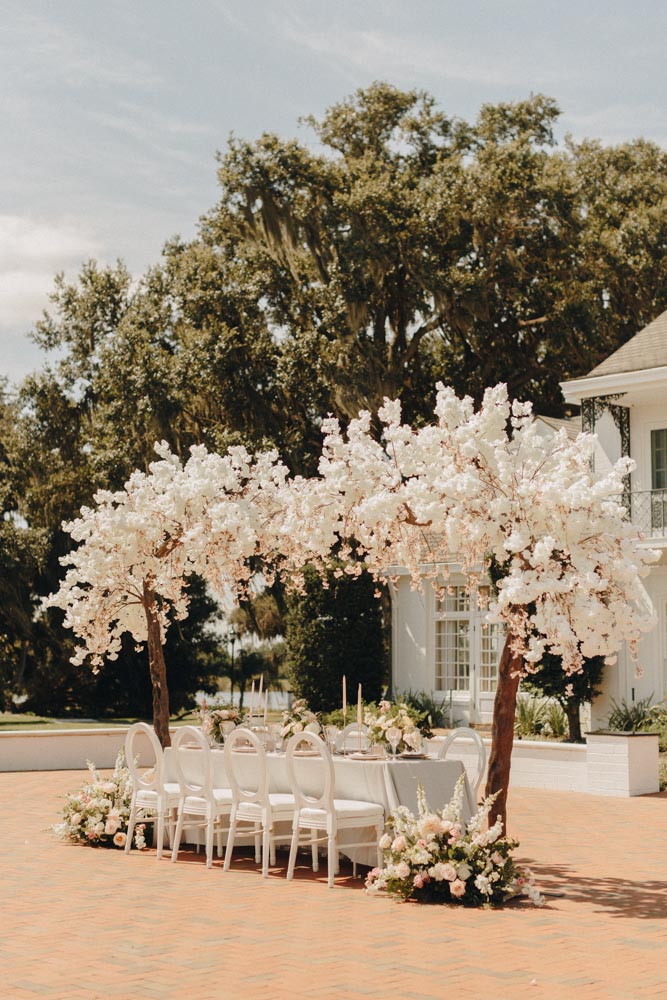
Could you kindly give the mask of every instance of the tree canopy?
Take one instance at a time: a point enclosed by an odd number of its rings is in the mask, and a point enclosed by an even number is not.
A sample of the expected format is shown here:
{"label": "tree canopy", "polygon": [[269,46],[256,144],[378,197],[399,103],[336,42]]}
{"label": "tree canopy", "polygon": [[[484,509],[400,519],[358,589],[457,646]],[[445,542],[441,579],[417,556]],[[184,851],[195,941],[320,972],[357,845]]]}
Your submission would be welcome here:
{"label": "tree canopy", "polygon": [[[89,260],[74,281],[57,276],[50,308],[32,334],[50,355],[46,364],[14,391],[4,390],[0,429],[0,495],[3,517],[0,559],[13,588],[0,619],[4,683],[7,693],[37,683],[38,664],[49,664],[53,684],[69,652],[57,617],[34,621],[35,602],[56,586],[59,559],[72,543],[61,529],[99,489],[119,490],[134,468],[148,470],[156,440],[164,440],[181,458],[198,442],[217,452],[239,442],[254,451],[276,447],[293,473],[313,474],[320,448],[322,416],[329,413],[346,422],[365,406],[375,414],[385,396],[400,398],[406,418],[416,425],[429,419],[437,379],[480,402],[485,386],[505,380],[511,396],[533,399],[537,412],[561,414],[559,379],[581,375],[667,307],[667,153],[653,143],[638,139],[610,148],[594,140],[555,142],[558,106],[546,96],[482,107],[474,122],[448,117],[428,94],[375,83],[305,122],[315,142],[267,134],[254,141],[232,138],[218,156],[219,200],[203,218],[194,240],[169,239],[159,262],[133,281],[122,262],[104,266]],[[20,549],[20,579],[11,573]]]}

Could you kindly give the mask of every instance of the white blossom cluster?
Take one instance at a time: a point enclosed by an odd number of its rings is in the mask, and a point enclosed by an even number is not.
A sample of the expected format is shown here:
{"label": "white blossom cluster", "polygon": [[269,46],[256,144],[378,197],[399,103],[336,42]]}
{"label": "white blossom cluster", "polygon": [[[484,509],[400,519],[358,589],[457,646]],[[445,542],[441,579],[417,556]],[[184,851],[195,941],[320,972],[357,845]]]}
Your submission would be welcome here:
{"label": "white blossom cluster", "polygon": [[357,573],[363,564],[379,579],[393,566],[408,566],[415,588],[430,577],[440,589],[447,586],[448,566],[455,558],[473,587],[494,559],[501,572],[498,594],[489,606],[488,621],[506,624],[514,652],[529,671],[547,649],[561,656],[566,674],[580,669],[585,658],[602,655],[611,663],[624,640],[634,653],[638,640],[655,622],[641,581],[657,555],[641,545],[620,501],[624,479],[633,464],[622,458],[605,478],[596,480],[590,467],[594,436],[581,434],[572,442],[563,430],[550,441],[539,434],[529,403],[510,402],[504,384],[487,390],[477,411],[471,398],[461,398],[439,383],[434,423],[417,429],[401,423],[400,402],[387,400],[379,413],[384,435],[380,444],[371,434],[371,414],[363,412],[344,434],[336,420],[327,419],[319,479],[294,481],[284,529],[295,568],[303,561],[324,562],[336,543],[359,561],[348,570]]}
{"label": "white blossom cluster", "polygon": [[488,621],[506,624],[514,652],[529,671],[547,649],[561,656],[566,674],[581,669],[585,658],[602,654],[610,663],[625,640],[633,648],[654,622],[641,580],[656,554],[642,547],[619,499],[631,462],[622,459],[604,479],[596,480],[591,471],[592,435],[570,441],[563,430],[550,441],[539,434],[529,404],[509,401],[505,385],[487,390],[480,408],[439,384],[434,423],[417,429],[402,423],[399,401],[386,401],[379,413],[383,434],[380,442],[372,434],[370,413],[361,413],[344,434],[336,420],[324,420],[324,441],[318,477],[291,479],[273,451],[254,458],[242,447],[231,448],[223,457],[196,446],[184,464],[162,443],[148,473],[135,472],[121,492],[96,494],[95,505],[66,527],[79,546],[65,561],[70,567],[61,587],[46,603],[65,610],[65,623],[81,640],[77,661],[90,657],[93,666],[118,655],[122,635],[127,632],[139,643],[146,641],[146,586],[155,593],[163,636],[169,610],[182,619],[187,613],[187,577],[200,574],[217,593],[242,591],[251,577],[250,557],[263,557],[267,578],[279,567],[292,587],[299,588],[303,567],[309,562],[324,568],[334,551],[351,575],[366,567],[377,579],[391,575],[391,567],[407,566],[416,588],[429,578],[442,590],[447,586],[448,566],[455,558],[474,588],[493,560],[501,571],[498,592],[488,608]]}
{"label": "white blossom cluster", "polygon": [[259,553],[269,554],[273,548],[270,537],[275,517],[282,508],[287,471],[274,453],[264,453],[253,459],[244,447],[232,447],[225,456],[210,453],[202,446],[193,447],[185,465],[162,443],[155,448],[161,458],[150,465],[148,473],[136,471],[120,492],[98,491],[94,508],[82,508],[80,518],[64,526],[79,547],[61,561],[70,567],[58,592],[48,598],[45,605],[59,607],[65,611],[64,623],[81,641],[73,662],[89,659],[95,670],[105,657],[117,658],[123,634],[128,632],[139,645],[147,640],[146,588],[156,595],[155,608],[164,637],[169,624],[168,614],[171,609],[177,619],[188,616],[187,580],[195,572],[204,577],[215,592],[224,593],[227,586],[238,593],[252,576],[248,560]]}

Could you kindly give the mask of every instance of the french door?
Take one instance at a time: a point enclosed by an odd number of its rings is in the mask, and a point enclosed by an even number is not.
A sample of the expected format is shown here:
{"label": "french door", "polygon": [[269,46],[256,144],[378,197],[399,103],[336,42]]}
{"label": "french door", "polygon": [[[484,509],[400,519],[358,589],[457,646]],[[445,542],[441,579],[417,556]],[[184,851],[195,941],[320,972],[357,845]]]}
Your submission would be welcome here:
{"label": "french door", "polygon": [[469,593],[463,585],[453,585],[440,597],[436,596],[434,617],[435,635],[434,647],[435,671],[435,690],[442,693],[445,706],[450,706],[452,721],[491,721],[497,681],[498,664],[504,640],[503,630],[500,626],[486,623],[484,606],[488,598],[488,588],[480,588]]}

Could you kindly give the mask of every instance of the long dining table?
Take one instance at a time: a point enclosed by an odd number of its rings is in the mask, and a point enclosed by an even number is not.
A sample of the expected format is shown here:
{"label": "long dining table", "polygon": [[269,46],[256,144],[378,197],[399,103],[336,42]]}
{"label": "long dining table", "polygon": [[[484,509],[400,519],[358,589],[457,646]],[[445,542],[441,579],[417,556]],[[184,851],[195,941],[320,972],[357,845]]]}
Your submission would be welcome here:
{"label": "long dining table", "polygon": [[[455,760],[364,757],[359,759],[349,755],[333,755],[334,773],[334,797],[338,799],[354,799],[377,803],[383,807],[385,819],[400,805],[417,813],[417,787],[422,786],[430,809],[441,809],[450,799],[460,776],[465,774],[463,762]],[[291,792],[286,754],[270,751],[266,756],[270,792]],[[367,848],[351,848],[346,851],[345,842],[359,840],[358,831],[340,831],[339,850],[353,861],[370,866],[376,865],[375,851]],[[202,750],[194,749],[181,749],[181,765],[187,780],[202,781]],[[319,787],[318,772],[321,762],[318,757],[299,759],[300,780],[308,786],[310,773],[314,795]],[[229,787],[223,749],[212,748],[213,787]],[[247,776],[248,788],[253,786],[253,754],[238,754],[235,771],[242,779]],[[476,809],[469,782],[465,776],[462,810],[462,819],[469,820]],[[165,781],[177,781],[174,749],[166,748],[165,753]],[[291,827],[284,829],[284,841],[289,842]]]}

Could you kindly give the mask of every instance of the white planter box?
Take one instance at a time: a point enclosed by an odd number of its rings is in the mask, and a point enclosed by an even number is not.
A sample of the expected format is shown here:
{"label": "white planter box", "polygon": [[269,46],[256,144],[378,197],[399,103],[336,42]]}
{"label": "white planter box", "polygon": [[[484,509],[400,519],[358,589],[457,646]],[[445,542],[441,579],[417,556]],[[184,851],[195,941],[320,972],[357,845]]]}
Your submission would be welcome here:
{"label": "white planter box", "polygon": [[625,797],[653,793],[659,791],[659,738],[657,734],[645,733],[612,733],[599,731],[587,734],[587,771],[588,791],[594,794]]}

